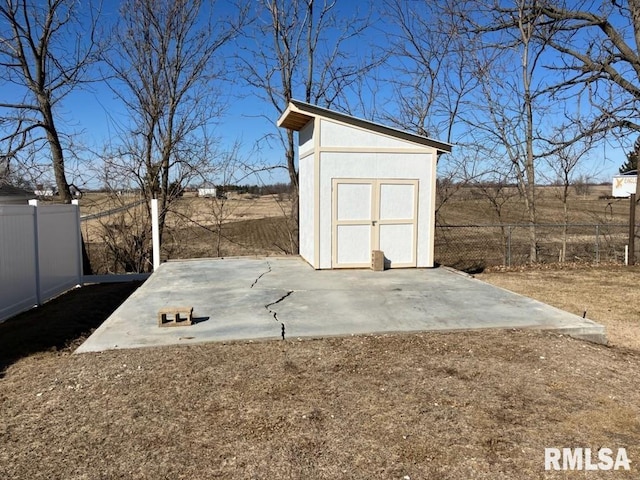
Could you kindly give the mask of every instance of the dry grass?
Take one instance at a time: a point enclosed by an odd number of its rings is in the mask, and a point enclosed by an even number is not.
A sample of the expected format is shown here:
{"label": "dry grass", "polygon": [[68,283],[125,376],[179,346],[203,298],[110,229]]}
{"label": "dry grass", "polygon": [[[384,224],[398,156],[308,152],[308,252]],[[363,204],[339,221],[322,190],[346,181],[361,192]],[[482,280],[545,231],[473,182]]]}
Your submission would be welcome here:
{"label": "dry grass", "polygon": [[640,351],[640,291],[635,283],[640,273],[640,266],[626,267],[622,265],[612,265],[594,266],[576,264],[560,265],[519,268],[505,271],[494,271],[475,275],[479,279],[536,299],[581,316],[585,311],[587,317],[606,326],[611,344]]}
{"label": "dry grass", "polygon": [[[3,478],[404,478],[555,478],[542,472],[544,446],[626,447],[631,460],[640,458],[639,393],[631,381],[639,365],[638,356],[551,335],[516,332],[487,332],[398,336],[371,336],[314,341],[192,346],[115,352],[91,355],[28,358],[11,367],[3,382],[0,472]],[[611,472],[589,474],[589,478],[611,478]]]}
{"label": "dry grass", "polygon": [[[528,263],[530,256],[530,231],[525,225],[528,221],[521,199],[513,188],[504,204],[499,218],[487,198],[482,196],[478,189],[466,188],[456,191],[438,212],[438,223],[441,228],[436,228],[435,253],[437,262],[473,273],[494,265],[508,264],[517,265]],[[623,263],[624,257],[624,248],[628,238],[629,199],[609,199],[611,186],[591,186],[588,194],[578,196],[572,188],[568,201],[568,227],[565,234],[560,226],[565,223],[563,204],[558,195],[558,187],[538,187],[536,204],[537,218],[536,236],[538,262],[557,263],[563,256],[567,261],[592,262],[598,261]],[[563,242],[566,238],[566,243],[563,251]]]}
{"label": "dry grass", "polygon": [[[514,331],[497,331],[369,336],[299,341],[214,344],[71,355],[69,349],[33,354],[10,362],[0,386],[0,478],[253,478],[440,479],[637,478],[640,459],[640,395],[634,380],[640,365],[640,351],[632,348],[637,342],[610,324],[619,346],[609,348],[550,334]],[[611,308],[611,318],[626,318],[634,312],[609,299],[612,292],[628,290],[628,282],[638,271],[608,268],[492,273],[479,278],[491,280],[509,278],[539,298],[584,308],[585,300],[594,320]],[[632,472],[543,472],[544,447],[625,447],[632,462]],[[48,305],[13,319],[22,323],[38,311],[41,322],[63,323],[90,311],[98,291],[88,292],[85,302],[77,301],[64,312],[47,314]],[[585,284],[583,291],[572,286],[576,299],[571,298],[568,285]],[[6,341],[6,323],[0,326],[0,338]],[[625,300],[637,304],[637,294]],[[63,310],[64,296],[56,308]]]}

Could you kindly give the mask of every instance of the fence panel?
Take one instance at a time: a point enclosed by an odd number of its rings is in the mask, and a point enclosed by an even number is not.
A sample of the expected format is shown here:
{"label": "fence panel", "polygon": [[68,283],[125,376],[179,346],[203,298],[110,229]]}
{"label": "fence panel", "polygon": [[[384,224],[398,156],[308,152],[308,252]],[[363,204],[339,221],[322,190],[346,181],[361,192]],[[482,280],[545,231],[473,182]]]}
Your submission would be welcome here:
{"label": "fence panel", "polygon": [[36,272],[36,234],[35,207],[26,206],[0,206],[0,321],[10,317],[33,306],[38,303]]}
{"label": "fence panel", "polygon": [[78,205],[30,206],[0,206],[0,321],[44,302],[82,282],[81,244]]}
{"label": "fence panel", "polygon": [[[508,266],[523,265],[531,260],[531,226],[520,224],[495,224],[493,225],[439,225],[436,230],[435,255],[438,263],[469,271],[477,271],[490,266],[504,265]],[[625,245],[628,241],[628,226],[623,224],[539,224],[534,226],[538,261],[544,263],[565,262],[624,262]]]}
{"label": "fence panel", "polygon": [[39,303],[43,303],[63,292],[81,283],[81,255],[80,232],[78,209],[75,205],[49,205],[37,207],[38,262],[40,289]]}

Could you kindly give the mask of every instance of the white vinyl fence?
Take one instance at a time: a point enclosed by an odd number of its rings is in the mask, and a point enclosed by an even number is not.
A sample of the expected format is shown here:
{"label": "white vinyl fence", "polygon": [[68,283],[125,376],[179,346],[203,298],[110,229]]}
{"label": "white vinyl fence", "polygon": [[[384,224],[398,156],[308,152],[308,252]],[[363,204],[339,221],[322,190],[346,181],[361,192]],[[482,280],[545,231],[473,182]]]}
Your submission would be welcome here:
{"label": "white vinyl fence", "polygon": [[34,202],[28,206],[0,205],[0,322],[35,305],[39,305],[71,288],[82,283],[81,235],[79,209],[79,205],[40,205]]}

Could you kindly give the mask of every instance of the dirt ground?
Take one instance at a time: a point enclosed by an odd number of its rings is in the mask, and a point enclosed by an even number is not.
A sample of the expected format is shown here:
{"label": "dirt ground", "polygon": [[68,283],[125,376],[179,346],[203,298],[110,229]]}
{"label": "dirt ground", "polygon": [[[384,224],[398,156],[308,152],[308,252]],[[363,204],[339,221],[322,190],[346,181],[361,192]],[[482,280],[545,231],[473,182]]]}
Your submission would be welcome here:
{"label": "dirt ground", "polygon": [[[74,355],[70,351],[82,338],[57,340],[57,332],[91,314],[104,286],[78,291],[0,325],[0,358],[6,369],[0,381],[0,478],[23,479],[175,478],[448,479],[638,478],[640,465],[640,392],[634,379],[640,367],[640,351],[636,333],[638,290],[628,285],[639,270],[608,266],[486,273],[478,278],[526,291],[529,295],[573,311],[587,308],[587,316],[608,326],[614,347],[596,345],[553,334],[524,331],[496,331],[357,336],[319,340],[219,343]],[[631,471],[544,472],[544,447],[625,448],[631,464]],[[36,333],[46,327],[49,341],[5,357],[17,331]],[[122,300],[112,291],[112,308],[104,308],[104,316]],[[21,345],[31,345],[24,332]]]}

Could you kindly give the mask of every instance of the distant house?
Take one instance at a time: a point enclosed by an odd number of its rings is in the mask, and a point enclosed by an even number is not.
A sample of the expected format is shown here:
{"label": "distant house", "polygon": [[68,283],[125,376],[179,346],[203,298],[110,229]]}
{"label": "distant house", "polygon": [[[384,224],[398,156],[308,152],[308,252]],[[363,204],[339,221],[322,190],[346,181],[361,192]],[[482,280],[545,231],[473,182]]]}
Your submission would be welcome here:
{"label": "distant house", "polygon": [[216,187],[206,187],[202,188],[198,188],[198,197],[209,198],[215,198],[217,194],[217,190]]}
{"label": "distant house", "polygon": [[27,205],[29,201],[37,197],[34,193],[19,187],[17,187],[7,184],[0,184],[0,205]]}
{"label": "distant house", "polygon": [[52,197],[56,194],[55,193],[54,189],[50,188],[40,188],[36,190],[35,189],[34,194],[38,197]]}

